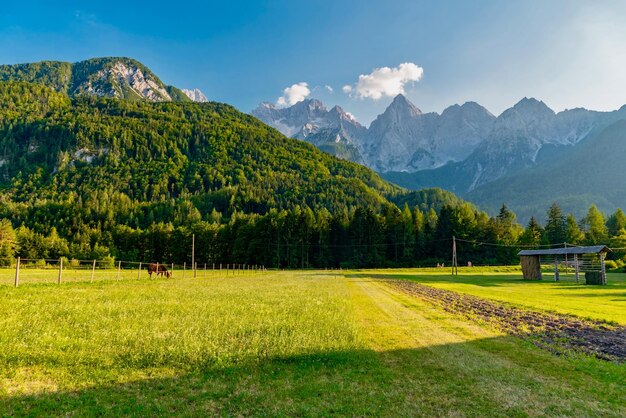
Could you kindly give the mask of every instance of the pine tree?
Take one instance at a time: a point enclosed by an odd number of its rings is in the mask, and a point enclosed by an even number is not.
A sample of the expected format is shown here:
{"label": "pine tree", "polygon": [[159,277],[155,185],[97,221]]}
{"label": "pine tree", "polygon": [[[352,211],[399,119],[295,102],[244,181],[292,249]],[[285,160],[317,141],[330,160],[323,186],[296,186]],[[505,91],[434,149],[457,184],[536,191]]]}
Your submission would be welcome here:
{"label": "pine tree", "polygon": [[547,220],[545,228],[545,233],[549,243],[552,244],[561,244],[565,242],[566,238],[566,219],[560,207],[559,207],[555,201],[550,207],[547,213]]}
{"label": "pine tree", "polygon": [[531,218],[526,228],[520,237],[519,241],[521,245],[529,246],[533,246],[535,247],[540,245],[542,241],[543,229],[539,224],[533,216]]}
{"label": "pine tree", "polygon": [[585,242],[589,245],[607,244],[608,239],[608,231],[605,222],[604,216],[594,204],[589,209],[584,221],[586,229],[585,233],[586,237]]}
{"label": "pine tree", "polygon": [[569,213],[567,217],[566,222],[566,242],[570,244],[576,245],[580,244],[584,241],[585,235],[579,226],[573,214]]}
{"label": "pine tree", "polygon": [[626,228],[626,216],[620,207],[607,219],[606,223],[608,230],[609,236],[614,236],[619,234],[621,229]]}
{"label": "pine tree", "polygon": [[6,266],[10,264],[15,254],[14,254],[16,247],[16,235],[10,221],[6,219],[0,219],[0,266]]}

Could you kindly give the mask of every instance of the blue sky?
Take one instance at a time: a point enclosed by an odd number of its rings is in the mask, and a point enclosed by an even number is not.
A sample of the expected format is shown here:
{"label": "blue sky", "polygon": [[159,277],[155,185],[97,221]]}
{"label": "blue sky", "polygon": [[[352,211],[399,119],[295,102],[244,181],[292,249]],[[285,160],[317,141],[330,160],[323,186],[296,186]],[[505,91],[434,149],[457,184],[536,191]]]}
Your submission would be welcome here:
{"label": "blue sky", "polygon": [[[262,100],[276,102],[286,87],[306,82],[311,96],[321,99],[328,105],[340,104],[366,125],[387,106],[399,87],[423,111],[442,111],[446,106],[471,100],[479,102],[496,115],[525,96],[542,99],[555,110],[577,107],[605,110],[615,109],[626,103],[626,2],[561,0],[541,1],[340,1],[279,1],[233,2],[225,1],[135,2],[107,1],[11,2],[0,7],[0,63],[20,63],[47,59],[73,61],[99,56],[131,56],[149,66],[164,82],[183,88],[199,87],[210,99],[230,103],[247,113]],[[375,83],[378,68],[396,68],[403,63],[412,63],[423,72],[377,94],[360,94],[359,75],[371,75]],[[346,84],[353,88],[349,95],[341,90]]]}

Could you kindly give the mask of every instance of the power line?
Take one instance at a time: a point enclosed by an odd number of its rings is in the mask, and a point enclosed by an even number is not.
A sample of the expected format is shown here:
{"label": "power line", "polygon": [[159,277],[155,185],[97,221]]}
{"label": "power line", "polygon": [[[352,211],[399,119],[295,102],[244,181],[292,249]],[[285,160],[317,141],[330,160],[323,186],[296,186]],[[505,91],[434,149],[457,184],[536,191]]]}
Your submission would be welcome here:
{"label": "power line", "polygon": [[500,247],[519,248],[525,248],[548,247],[560,247],[566,245],[574,245],[565,243],[553,244],[526,245],[520,244],[513,245],[509,244],[503,244],[487,242],[479,241],[468,240],[456,238],[457,243],[459,241],[463,242],[470,243],[477,245],[494,246]]}

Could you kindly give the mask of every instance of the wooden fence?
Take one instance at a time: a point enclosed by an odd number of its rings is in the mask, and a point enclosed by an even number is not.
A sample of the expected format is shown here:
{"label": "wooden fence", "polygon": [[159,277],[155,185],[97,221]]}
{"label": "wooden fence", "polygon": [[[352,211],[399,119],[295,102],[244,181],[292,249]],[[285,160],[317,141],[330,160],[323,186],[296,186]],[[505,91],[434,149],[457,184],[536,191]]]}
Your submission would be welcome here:
{"label": "wooden fence", "polygon": [[258,274],[267,270],[264,266],[235,263],[181,263],[154,263],[112,260],[69,260],[64,258],[56,259],[25,259],[18,257],[14,259],[0,259],[0,285],[12,285],[16,287],[25,283],[47,283],[60,285],[67,282],[85,282],[156,279],[212,278]]}

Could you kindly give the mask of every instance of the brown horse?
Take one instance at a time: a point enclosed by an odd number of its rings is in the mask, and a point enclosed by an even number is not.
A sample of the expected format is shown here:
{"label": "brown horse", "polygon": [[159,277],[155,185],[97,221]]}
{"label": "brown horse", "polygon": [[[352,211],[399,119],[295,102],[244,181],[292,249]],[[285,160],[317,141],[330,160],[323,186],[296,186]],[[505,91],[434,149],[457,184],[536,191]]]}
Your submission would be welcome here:
{"label": "brown horse", "polygon": [[166,266],[164,264],[156,263],[150,263],[148,266],[148,270],[147,270],[150,277],[151,279],[152,273],[156,273],[157,276],[164,275],[166,276],[164,277],[170,278],[172,273],[168,271]]}

